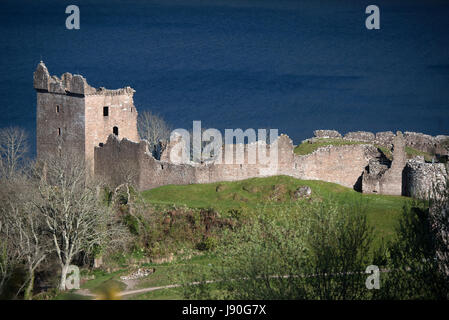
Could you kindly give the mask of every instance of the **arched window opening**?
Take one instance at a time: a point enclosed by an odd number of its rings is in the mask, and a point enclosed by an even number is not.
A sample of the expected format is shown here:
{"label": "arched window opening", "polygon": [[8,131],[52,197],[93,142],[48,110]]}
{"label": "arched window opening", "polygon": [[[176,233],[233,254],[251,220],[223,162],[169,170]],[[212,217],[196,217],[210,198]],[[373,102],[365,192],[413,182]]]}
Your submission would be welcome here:
{"label": "arched window opening", "polygon": [[117,136],[119,135],[119,130],[117,126],[114,126],[113,129],[113,134]]}
{"label": "arched window opening", "polygon": [[103,147],[105,145],[103,143],[99,143],[99,147]]}

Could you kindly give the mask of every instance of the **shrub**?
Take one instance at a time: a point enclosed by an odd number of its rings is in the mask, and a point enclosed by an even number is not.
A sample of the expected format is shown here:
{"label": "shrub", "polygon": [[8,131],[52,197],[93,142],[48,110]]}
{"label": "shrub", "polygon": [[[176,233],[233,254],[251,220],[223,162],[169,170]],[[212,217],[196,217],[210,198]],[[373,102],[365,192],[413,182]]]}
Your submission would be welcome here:
{"label": "shrub", "polygon": [[[299,204],[295,207],[281,209],[276,211],[262,210],[252,223],[243,225],[235,232],[226,231],[222,240],[216,251],[220,262],[213,270],[211,277],[220,281],[216,284],[223,295],[215,298],[245,299],[356,299],[370,296],[365,287],[366,275],[362,273],[371,262],[369,253],[372,236],[372,229],[368,227],[363,207],[358,204],[344,206],[329,202],[324,201],[307,205]],[[205,285],[203,290],[185,290],[186,298],[210,298],[213,293],[204,291]],[[205,277],[198,275],[198,282]]]}

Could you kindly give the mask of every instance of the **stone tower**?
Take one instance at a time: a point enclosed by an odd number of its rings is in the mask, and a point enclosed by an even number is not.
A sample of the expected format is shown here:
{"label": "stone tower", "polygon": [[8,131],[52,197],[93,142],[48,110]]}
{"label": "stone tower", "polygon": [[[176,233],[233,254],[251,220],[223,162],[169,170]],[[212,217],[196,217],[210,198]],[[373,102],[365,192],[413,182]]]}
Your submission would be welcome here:
{"label": "stone tower", "polygon": [[133,103],[133,95],[135,91],[130,87],[114,90],[109,90],[102,87],[98,89],[91,87],[81,75],[73,75],[65,72],[60,78],[50,75],[44,63],[40,61],[34,74],[34,87],[37,93],[37,158],[43,158],[46,154],[65,153],[74,153],[84,155],[88,167],[93,173],[94,148],[106,142],[109,135],[114,133],[119,139],[126,138],[133,141],[140,141],[137,129],[137,111]]}
{"label": "stone tower", "polygon": [[400,195],[404,194],[403,174],[406,164],[405,141],[403,135],[399,130],[393,140],[393,159],[389,168],[378,159],[374,158],[370,160],[368,168],[364,171],[362,179],[362,193],[374,193],[390,195]]}

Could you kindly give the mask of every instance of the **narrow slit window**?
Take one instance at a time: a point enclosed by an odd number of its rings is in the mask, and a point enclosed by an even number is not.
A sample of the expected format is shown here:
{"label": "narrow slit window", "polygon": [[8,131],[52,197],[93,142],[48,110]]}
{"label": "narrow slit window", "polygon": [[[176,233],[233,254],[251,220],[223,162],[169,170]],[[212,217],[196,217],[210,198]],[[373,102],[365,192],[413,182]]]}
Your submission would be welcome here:
{"label": "narrow slit window", "polygon": [[58,136],[61,136],[61,128],[58,128]]}
{"label": "narrow slit window", "polygon": [[60,111],[60,106],[58,105],[56,105],[56,113],[59,113]]}
{"label": "narrow slit window", "polygon": [[109,116],[109,108],[110,107],[107,106],[103,107],[103,116]]}
{"label": "narrow slit window", "polygon": [[117,136],[119,135],[119,130],[117,126],[114,126],[113,129],[113,134]]}

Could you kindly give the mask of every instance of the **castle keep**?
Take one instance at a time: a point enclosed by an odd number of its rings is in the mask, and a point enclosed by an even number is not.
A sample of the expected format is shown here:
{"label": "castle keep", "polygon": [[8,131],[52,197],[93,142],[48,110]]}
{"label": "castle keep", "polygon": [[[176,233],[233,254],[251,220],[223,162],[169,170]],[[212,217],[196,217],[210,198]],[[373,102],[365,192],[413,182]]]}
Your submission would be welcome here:
{"label": "castle keep", "polygon": [[[117,185],[126,180],[131,181],[141,190],[149,189],[169,184],[187,184],[242,180],[248,178],[278,175],[286,175],[305,180],[319,180],[336,183],[366,193],[372,193],[424,197],[436,182],[444,182],[448,175],[445,165],[441,163],[426,163],[422,157],[407,159],[406,148],[414,148],[422,152],[429,152],[447,157],[449,136],[434,137],[414,132],[381,132],[376,134],[368,132],[350,132],[343,136],[335,130],[315,130],[314,137],[303,142],[310,143],[323,138],[330,138],[349,143],[321,147],[309,154],[301,155],[294,154],[294,145],[288,136],[280,135],[276,142],[276,149],[259,141],[252,145],[244,145],[243,163],[226,164],[222,161],[209,161],[198,163],[190,161],[179,162],[171,153],[177,141],[170,142],[157,160],[152,154],[153,148],[146,140],[140,140],[137,130],[137,111],[133,103],[134,90],[130,87],[114,90],[92,88],[82,76],[65,73],[59,78],[50,74],[42,61],[34,72],[34,87],[37,93],[37,158],[42,159],[47,154],[74,152],[83,155],[91,173],[103,178],[107,182]],[[267,153],[277,152],[277,165],[273,167],[260,161],[248,162],[248,151],[250,147],[267,149]],[[389,150],[393,149],[392,160],[387,158],[379,147]],[[238,146],[233,145],[234,154]]]}
{"label": "castle keep", "polygon": [[50,75],[44,63],[40,62],[34,74],[34,87],[37,93],[37,159],[44,157],[48,153],[53,154],[59,152],[75,152],[84,156],[89,168],[93,172],[94,147],[106,141],[109,135],[113,134],[120,138],[126,137],[135,141],[139,141],[137,129],[137,112],[133,103],[133,95],[135,91],[130,87],[114,90],[108,90],[104,88],[97,89],[90,86],[82,76],[65,73],[60,78]]}

